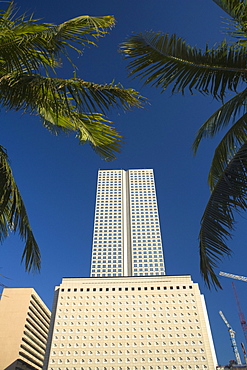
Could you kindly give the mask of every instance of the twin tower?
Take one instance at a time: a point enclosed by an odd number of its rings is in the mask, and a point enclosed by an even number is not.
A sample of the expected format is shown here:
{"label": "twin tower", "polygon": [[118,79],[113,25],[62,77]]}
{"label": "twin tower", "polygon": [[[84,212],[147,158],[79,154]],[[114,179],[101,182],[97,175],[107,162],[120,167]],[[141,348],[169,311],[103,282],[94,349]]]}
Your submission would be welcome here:
{"label": "twin tower", "polygon": [[95,213],[91,271],[91,277],[114,276],[140,276],[165,275],[165,270],[159,219],[154,177],[152,169],[141,169],[137,170],[102,170],[98,172],[97,191]]}
{"label": "twin tower", "polygon": [[216,368],[216,358],[204,299],[199,290],[198,284],[192,281],[190,275],[165,276],[165,271],[160,227],[153,171],[152,169],[126,170],[100,170],[98,175],[91,268],[90,278],[63,278],[61,285],[56,287],[47,349],[44,364],[44,370],[211,370]]}

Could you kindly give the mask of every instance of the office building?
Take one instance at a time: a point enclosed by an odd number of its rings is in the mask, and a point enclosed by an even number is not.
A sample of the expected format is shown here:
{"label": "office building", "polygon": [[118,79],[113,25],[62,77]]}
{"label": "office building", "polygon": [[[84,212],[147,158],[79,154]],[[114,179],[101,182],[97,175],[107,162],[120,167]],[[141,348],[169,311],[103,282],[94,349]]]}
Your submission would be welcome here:
{"label": "office building", "polygon": [[215,370],[216,360],[205,304],[197,284],[192,282],[189,275],[181,276],[122,277],[98,278],[64,278],[61,285],[56,289],[55,315],[48,345],[48,351],[44,369],[53,370],[198,370]]}
{"label": "office building", "polygon": [[140,276],[165,275],[164,261],[155,186],[153,169],[139,169],[137,170],[99,170],[98,175],[95,212],[93,242],[91,269],[91,277],[114,276]]}
{"label": "office building", "polygon": [[216,357],[205,304],[197,283],[194,283],[189,275],[173,276],[165,275],[164,263],[153,170],[125,170],[99,171],[97,187],[91,270],[91,278],[63,278],[61,285],[56,288],[47,348],[44,363],[44,370],[213,370],[216,366]]}
{"label": "office building", "polygon": [[42,369],[50,321],[50,311],[34,290],[30,288],[5,288],[2,293],[0,304],[0,370],[40,370]]}

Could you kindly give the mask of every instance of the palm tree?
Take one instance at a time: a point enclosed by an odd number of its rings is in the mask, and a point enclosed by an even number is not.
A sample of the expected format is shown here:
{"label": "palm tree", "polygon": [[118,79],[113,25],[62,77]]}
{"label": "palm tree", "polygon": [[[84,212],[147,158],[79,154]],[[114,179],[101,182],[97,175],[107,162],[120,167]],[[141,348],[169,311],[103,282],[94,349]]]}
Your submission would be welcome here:
{"label": "palm tree", "polygon": [[[56,135],[62,132],[74,132],[81,144],[89,143],[95,152],[105,159],[110,160],[115,158],[115,153],[119,152],[122,139],[121,134],[115,130],[106,116],[107,111],[112,107],[121,108],[127,110],[134,106],[140,107],[144,100],[134,89],[125,89],[119,84],[95,84],[76,77],[66,79],[57,77],[56,70],[62,63],[61,55],[66,58],[74,65],[69,55],[69,50],[75,50],[81,54],[80,48],[87,46],[96,45],[96,41],[107,33],[108,29],[114,26],[115,21],[113,16],[92,17],[88,16],[80,16],[58,25],[46,23],[40,23],[31,16],[23,15],[17,16],[13,2],[9,2],[6,10],[0,11],[0,104],[7,109],[38,115],[44,126]],[[24,252],[22,257],[27,271],[40,269],[40,252],[32,231],[24,204],[10,168],[6,149],[0,146],[0,238],[1,242],[12,232],[18,231],[25,244]]]}
{"label": "palm tree", "polygon": [[[128,68],[131,76],[140,78],[147,84],[160,88],[163,92],[168,86],[172,86],[172,93],[179,92],[183,94],[187,91],[191,93],[196,90],[205,95],[210,95],[222,103],[219,109],[202,125],[197,134],[193,147],[195,154],[202,139],[215,136],[218,131],[230,124],[229,129],[215,150],[208,178],[211,194],[201,221],[201,226],[199,236],[200,260],[200,270],[207,285],[222,288],[214,270],[223,256],[230,255],[231,251],[226,244],[231,236],[236,222],[235,217],[236,212],[245,211],[247,207],[247,92],[246,84],[247,80],[247,2],[242,0],[214,0],[227,14],[229,25],[228,34],[233,37],[233,42],[229,44],[224,40],[212,49],[207,46],[203,50],[189,45],[181,38],[174,34],[170,36],[166,34],[150,32],[131,35],[126,42],[120,46],[125,58],[129,61]],[[229,100],[225,102],[225,96],[230,93],[234,96]]]}

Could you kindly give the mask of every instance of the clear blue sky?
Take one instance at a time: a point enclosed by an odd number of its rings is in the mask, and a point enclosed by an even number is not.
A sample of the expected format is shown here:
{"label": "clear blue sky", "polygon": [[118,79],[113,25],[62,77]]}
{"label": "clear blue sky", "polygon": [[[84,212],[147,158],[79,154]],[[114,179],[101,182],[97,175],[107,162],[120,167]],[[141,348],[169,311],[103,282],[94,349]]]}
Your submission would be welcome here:
{"label": "clear blue sky", "polygon": [[[97,170],[117,168],[154,168],[155,174],[167,275],[191,274],[194,281],[199,283],[206,300],[219,363],[224,364],[234,358],[227,329],[217,311],[222,310],[236,332],[238,345],[244,341],[230,279],[222,278],[223,291],[209,291],[204,285],[199,270],[198,237],[200,219],[209,196],[207,175],[216,140],[203,142],[197,156],[193,157],[191,147],[196,131],[219,105],[209,97],[171,95],[169,91],[162,94],[156,89],[149,86],[143,88],[139,82],[127,79],[126,63],[118,52],[118,46],[130,33],[148,30],[176,33],[186,39],[191,45],[204,46],[207,41],[211,46],[223,38],[221,18],[224,14],[211,0],[124,0],[97,0],[83,1],[45,0],[35,3],[30,0],[21,0],[18,5],[22,11],[35,12],[36,18],[41,18],[46,22],[60,23],[68,19],[81,15],[115,15],[117,22],[116,27],[105,38],[100,40],[97,48],[86,49],[84,56],[74,56],[78,69],[78,76],[85,80],[100,83],[115,81],[120,82],[126,87],[134,87],[150,100],[144,108],[126,113],[113,111],[109,113],[109,118],[114,120],[116,127],[123,132],[125,139],[121,153],[114,162],[104,162],[87,146],[80,146],[73,136],[54,137],[42,126],[37,117],[1,111],[1,144],[7,148],[16,180],[26,204],[31,224],[42,253],[42,267],[40,275],[26,274],[20,262],[23,244],[17,236],[10,236],[0,248],[0,273],[10,279],[0,279],[9,287],[33,287],[51,309],[54,287],[60,284],[62,277],[89,276]],[[234,251],[232,258],[224,260],[219,270],[246,276],[246,214],[239,219],[233,240],[228,244]],[[247,283],[235,281],[244,312],[247,318]],[[59,70],[59,76],[73,77],[72,67],[67,65]]]}

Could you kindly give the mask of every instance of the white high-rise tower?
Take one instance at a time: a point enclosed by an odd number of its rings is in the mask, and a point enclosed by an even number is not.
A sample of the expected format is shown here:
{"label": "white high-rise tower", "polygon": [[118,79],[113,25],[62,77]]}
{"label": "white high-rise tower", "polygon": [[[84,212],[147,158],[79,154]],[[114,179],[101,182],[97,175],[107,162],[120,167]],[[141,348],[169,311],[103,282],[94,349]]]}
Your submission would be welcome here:
{"label": "white high-rise tower", "polygon": [[161,275],[165,274],[164,262],[159,219],[154,178],[153,169],[134,169],[129,171],[119,170],[99,170],[98,175],[94,227],[92,259],[91,264],[91,277],[114,276],[140,276]]}

